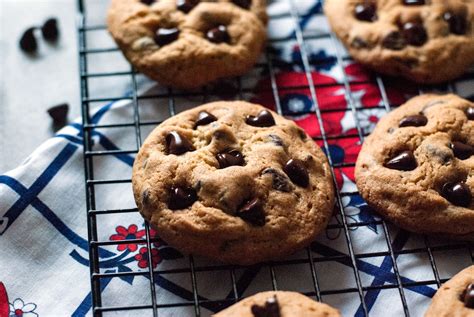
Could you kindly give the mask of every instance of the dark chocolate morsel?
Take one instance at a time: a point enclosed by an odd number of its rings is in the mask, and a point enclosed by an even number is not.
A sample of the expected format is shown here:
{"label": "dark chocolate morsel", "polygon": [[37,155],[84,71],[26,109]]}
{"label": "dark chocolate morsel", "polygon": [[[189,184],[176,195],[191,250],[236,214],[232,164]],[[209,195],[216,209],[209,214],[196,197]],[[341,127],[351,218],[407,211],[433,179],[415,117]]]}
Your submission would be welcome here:
{"label": "dark chocolate morsel", "polygon": [[185,13],[189,13],[199,2],[199,0],[178,0],[176,1],[177,9]]}
{"label": "dark chocolate morsel", "polygon": [[187,187],[176,187],[172,186],[169,195],[168,203],[168,207],[172,210],[184,209],[192,205],[197,199],[197,195],[194,189]]}
{"label": "dark chocolate morsel", "polygon": [[290,192],[291,190],[291,186],[287,177],[281,173],[277,170],[272,168],[267,168],[263,170],[261,174],[264,175],[271,175],[272,179],[272,188],[279,191],[286,192]]}
{"label": "dark chocolate morsel", "polygon": [[274,119],[272,115],[269,111],[265,110],[263,110],[256,116],[247,116],[246,121],[247,124],[258,127],[269,127],[275,125],[275,123]]}
{"label": "dark chocolate morsel", "polygon": [[408,22],[403,25],[403,35],[406,41],[409,45],[417,46],[421,46],[425,44],[428,38],[426,31],[422,24],[418,23],[416,23]]}
{"label": "dark chocolate morsel", "polygon": [[408,5],[423,5],[425,4],[425,0],[403,0],[403,4]]}
{"label": "dark chocolate morsel", "polygon": [[369,48],[369,45],[366,40],[365,40],[360,37],[357,36],[352,40],[351,45],[353,47],[359,49],[365,48]]}
{"label": "dark chocolate morsel", "polygon": [[232,2],[238,6],[243,8],[245,9],[249,9],[251,4],[251,0],[232,0]]}
{"label": "dark chocolate morsel", "polygon": [[156,1],[157,0],[140,0],[141,3],[148,5],[150,5]]}
{"label": "dark chocolate morsel", "polygon": [[217,160],[221,169],[231,166],[243,166],[245,163],[244,157],[240,151],[233,149],[231,149],[221,153],[217,153],[216,158]]}
{"label": "dark chocolate morsel", "polygon": [[422,115],[411,115],[413,116],[408,116],[399,121],[399,127],[404,127],[413,126],[415,127],[424,126],[427,124],[428,120],[426,116]]}
{"label": "dark chocolate morsel", "polygon": [[413,170],[417,167],[417,163],[415,157],[411,151],[403,151],[390,159],[385,165],[385,167],[392,169],[400,170],[405,171],[409,171]]}
{"label": "dark chocolate morsel", "polygon": [[403,49],[406,45],[405,39],[399,31],[392,31],[386,35],[382,41],[382,46],[389,49],[394,50],[399,50]]}
{"label": "dark chocolate morsel", "polygon": [[260,201],[257,197],[244,203],[239,209],[235,215],[239,217],[255,226],[265,226],[265,215]]}
{"label": "dark chocolate morsel", "polygon": [[50,18],[45,22],[41,28],[41,31],[44,38],[49,41],[55,41],[57,40],[59,35],[59,31],[57,25],[57,19],[55,18]]}
{"label": "dark chocolate morsel", "polygon": [[456,157],[462,160],[464,160],[470,158],[474,153],[474,147],[468,144],[456,141],[451,143],[451,149],[452,149],[455,156]]}
{"label": "dark chocolate morsel", "polygon": [[466,110],[466,114],[468,118],[468,120],[474,120],[474,107],[470,107]]}
{"label": "dark chocolate morsel", "polygon": [[354,13],[357,19],[363,21],[371,22],[375,20],[376,20],[377,16],[376,15],[376,7],[375,3],[366,1],[366,2],[358,4],[355,6]]}
{"label": "dark chocolate morsel", "polygon": [[194,127],[196,128],[197,126],[206,125],[212,122],[217,121],[217,118],[213,115],[206,111],[200,111],[198,115],[198,119],[196,120],[195,125]]}
{"label": "dark chocolate morsel", "polygon": [[264,305],[259,305],[255,304],[251,306],[251,311],[254,317],[281,317],[279,304],[276,297],[277,296],[274,296],[267,299]]}
{"label": "dark chocolate morsel", "polygon": [[63,103],[54,106],[48,109],[47,111],[50,116],[53,120],[54,124],[65,124],[67,120],[67,117],[69,109],[69,105],[67,103]]}
{"label": "dark chocolate morsel", "polygon": [[277,146],[284,146],[284,142],[283,141],[278,135],[270,134],[269,137],[271,140],[271,142]]}
{"label": "dark chocolate morsel", "polygon": [[180,155],[186,152],[190,151],[194,151],[195,149],[194,147],[189,140],[176,131],[170,131],[166,136],[166,143],[167,153],[170,154]]}
{"label": "dark chocolate morsel", "polygon": [[468,207],[470,204],[472,199],[472,195],[470,189],[466,184],[462,182],[456,183],[447,183],[443,185],[442,190],[442,196],[455,205],[464,207]]}
{"label": "dark chocolate morsel", "polygon": [[34,35],[35,28],[33,26],[32,28],[28,28],[23,34],[20,40],[19,44],[21,49],[24,51],[28,53],[32,53],[36,51],[37,49],[37,43],[36,39]]}
{"label": "dark chocolate morsel", "polygon": [[178,39],[180,32],[178,28],[160,28],[156,31],[154,39],[156,43],[160,46],[164,46],[171,43],[176,40]]}
{"label": "dark chocolate morsel", "polygon": [[474,283],[472,283],[467,286],[462,295],[462,299],[464,303],[464,306],[471,309],[474,309]]}
{"label": "dark chocolate morsel", "polygon": [[227,30],[227,27],[223,25],[220,25],[216,27],[211,29],[206,33],[206,37],[210,42],[218,44],[221,43],[229,43],[230,41],[230,36]]}
{"label": "dark chocolate morsel", "polygon": [[290,159],[285,165],[283,168],[284,172],[288,175],[292,182],[299,186],[303,187],[307,187],[309,184],[309,175],[307,170],[304,164],[301,160],[295,159]]}
{"label": "dark chocolate morsel", "polygon": [[467,30],[467,23],[466,16],[464,15],[457,14],[450,12],[445,12],[443,16],[443,19],[449,24],[450,32],[454,34],[461,35],[462,35],[466,34]]}

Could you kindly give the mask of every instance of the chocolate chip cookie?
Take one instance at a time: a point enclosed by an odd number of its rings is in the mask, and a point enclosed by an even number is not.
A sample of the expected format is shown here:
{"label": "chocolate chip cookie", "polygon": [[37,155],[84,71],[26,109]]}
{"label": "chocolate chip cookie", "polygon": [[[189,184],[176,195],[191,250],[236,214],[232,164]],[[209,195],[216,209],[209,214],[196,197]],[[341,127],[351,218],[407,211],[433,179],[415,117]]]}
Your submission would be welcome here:
{"label": "chocolate chip cookie", "polygon": [[433,298],[432,302],[424,317],[474,317],[474,265],[473,265],[456,274],[453,278],[441,286]]}
{"label": "chocolate chip cookie", "polygon": [[161,238],[183,252],[206,256],[223,262],[246,265],[282,257],[308,245],[326,225],[332,213],[334,201],[334,192],[330,170],[326,157],[309,136],[293,122],[284,118],[261,106],[244,102],[215,102],[183,112],[159,125],[148,137],[137,155],[133,168],[133,189],[136,202],[144,218],[156,227]]}
{"label": "chocolate chip cookie", "polygon": [[454,79],[466,71],[474,62],[474,1],[470,0],[325,0],[325,12],[332,28],[341,40],[355,60],[379,72],[391,75],[402,76],[419,83],[438,83]]}
{"label": "chocolate chip cookie", "polygon": [[215,317],[341,317],[339,311],[325,304],[317,302],[301,294],[295,292],[273,291],[269,291],[256,294],[243,300],[224,310],[212,316]]}
{"label": "chocolate chip cookie", "polygon": [[404,229],[415,232],[422,233],[445,235],[453,238],[474,241],[474,104],[455,95],[422,95],[414,98],[382,118],[370,136],[366,138],[356,164],[355,176],[358,189],[368,204],[381,214]]}
{"label": "chocolate chip cookie", "polygon": [[197,88],[220,78],[240,75],[248,71],[256,62],[262,50],[266,37],[266,27],[265,0],[222,0],[216,1],[182,0],[112,0],[108,15],[108,27],[110,32],[125,56],[139,71],[165,85],[186,89]]}

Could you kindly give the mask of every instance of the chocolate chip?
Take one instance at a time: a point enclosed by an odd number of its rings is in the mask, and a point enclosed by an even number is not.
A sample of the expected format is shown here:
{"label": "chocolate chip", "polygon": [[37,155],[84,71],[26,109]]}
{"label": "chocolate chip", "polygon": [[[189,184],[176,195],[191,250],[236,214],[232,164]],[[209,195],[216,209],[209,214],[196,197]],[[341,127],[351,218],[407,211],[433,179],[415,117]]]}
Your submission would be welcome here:
{"label": "chocolate chip", "polygon": [[194,151],[195,149],[194,147],[189,140],[176,131],[170,131],[166,136],[166,143],[167,153],[170,154],[180,155],[186,152],[190,151]]}
{"label": "chocolate chip", "polygon": [[277,146],[284,146],[284,142],[283,141],[278,135],[271,134],[267,136],[270,138],[271,142]]}
{"label": "chocolate chip", "polygon": [[232,0],[232,2],[238,6],[243,8],[245,9],[249,9],[251,4],[251,0]]}
{"label": "chocolate chip", "polygon": [[358,49],[365,48],[369,48],[369,44],[365,40],[361,38],[356,36],[352,41],[351,44],[351,46]]}
{"label": "chocolate chip", "polygon": [[67,122],[67,117],[69,109],[69,105],[67,103],[63,103],[49,108],[47,111],[50,116],[53,120],[53,126],[54,130],[57,130],[65,126]]}
{"label": "chocolate chip", "polygon": [[384,38],[382,42],[383,47],[394,50],[400,50],[404,48],[406,44],[405,40],[402,35],[399,31],[391,31],[391,32],[387,34]]}
{"label": "chocolate chip", "polygon": [[354,13],[357,19],[363,21],[371,22],[375,20],[376,20],[377,16],[376,15],[376,7],[375,3],[371,2],[367,2],[359,4],[355,5]]}
{"label": "chocolate chip", "polygon": [[454,34],[461,35],[462,35],[466,34],[467,30],[467,22],[466,17],[461,15],[450,12],[445,12],[443,16],[443,19],[449,24],[450,32]]}
{"label": "chocolate chip", "polygon": [[413,170],[417,167],[417,163],[415,158],[412,152],[410,151],[403,151],[389,160],[385,165],[385,167],[392,169],[400,170],[405,171],[409,171]]}
{"label": "chocolate chip", "polygon": [[19,44],[21,49],[24,51],[28,53],[32,53],[36,51],[37,49],[37,43],[36,39],[34,35],[35,28],[33,26],[32,28],[28,28],[23,34],[20,40]]}
{"label": "chocolate chip", "polygon": [[176,40],[178,39],[180,33],[179,29],[175,28],[159,28],[156,32],[154,38],[155,42],[160,46],[164,46],[171,43]]}
{"label": "chocolate chip", "polygon": [[428,120],[426,116],[422,115],[411,115],[413,116],[408,116],[399,121],[399,127],[406,127],[413,126],[415,127],[424,126],[427,124]]}
{"label": "chocolate chip", "polygon": [[285,165],[283,168],[284,172],[288,175],[292,182],[299,186],[303,187],[307,187],[309,184],[309,175],[307,170],[304,164],[301,160],[295,159],[290,159]]}
{"label": "chocolate chip", "polygon": [[403,0],[403,4],[408,5],[423,5],[425,4],[425,0]]}
{"label": "chocolate chip", "polygon": [[454,155],[459,159],[464,160],[470,158],[474,153],[474,147],[468,144],[467,144],[460,142],[454,141],[456,142],[452,142],[450,147],[453,151]]}
{"label": "chocolate chip", "polygon": [[198,127],[196,126],[206,125],[212,122],[217,121],[217,118],[213,115],[206,111],[202,111],[198,113],[198,118],[195,123],[194,128]]}
{"label": "chocolate chip", "polygon": [[221,169],[231,166],[243,166],[245,163],[244,157],[240,151],[234,149],[230,149],[222,153],[217,154],[216,157],[217,160]]}
{"label": "chocolate chip", "polygon": [[457,183],[447,183],[443,185],[442,190],[442,196],[452,203],[452,204],[464,207],[468,207],[471,202],[472,197],[470,189],[465,183],[459,182]]}
{"label": "chocolate chip", "polygon": [[269,111],[266,110],[262,110],[257,116],[253,116],[249,115],[246,119],[246,123],[252,126],[261,127],[269,127],[275,125],[275,123],[274,119],[272,115]]}
{"label": "chocolate chip", "polygon": [[189,13],[199,2],[199,0],[178,0],[176,1],[177,9],[185,13]]}
{"label": "chocolate chip", "polygon": [[274,296],[267,299],[264,305],[259,305],[255,304],[251,306],[251,311],[254,316],[255,317],[281,317],[279,304],[276,297],[277,296]]}
{"label": "chocolate chip", "polygon": [[272,168],[267,168],[263,170],[261,174],[264,175],[271,175],[272,179],[272,188],[279,191],[286,192],[290,192],[291,190],[292,189],[287,177],[281,173],[277,170]]}
{"label": "chocolate chip", "polygon": [[472,283],[467,286],[462,295],[462,299],[464,303],[464,306],[471,309],[474,309],[474,284]]}
{"label": "chocolate chip", "polygon": [[150,5],[156,1],[157,0],[140,0],[141,2],[142,3],[148,5]]}
{"label": "chocolate chip", "polygon": [[44,38],[49,41],[55,41],[57,40],[59,35],[59,31],[57,25],[57,19],[55,18],[50,18],[45,22],[41,28],[41,31]]}
{"label": "chocolate chip", "polygon": [[197,199],[197,195],[194,189],[187,187],[172,187],[169,194],[168,207],[172,210],[184,209],[192,205]]}
{"label": "chocolate chip", "polygon": [[229,43],[230,41],[230,37],[227,30],[227,27],[223,25],[218,25],[220,26],[210,29],[206,34],[206,36],[209,41],[213,43],[219,44],[220,43]]}
{"label": "chocolate chip", "polygon": [[474,107],[469,107],[466,111],[466,113],[468,120],[474,120]]}
{"label": "chocolate chip", "polygon": [[403,25],[403,35],[406,41],[409,45],[417,46],[421,46],[426,43],[428,37],[425,29],[422,24],[418,23],[416,23],[408,22]]}
{"label": "chocolate chip", "polygon": [[239,209],[235,215],[239,217],[255,226],[265,226],[265,215],[260,201],[257,197],[244,203]]}

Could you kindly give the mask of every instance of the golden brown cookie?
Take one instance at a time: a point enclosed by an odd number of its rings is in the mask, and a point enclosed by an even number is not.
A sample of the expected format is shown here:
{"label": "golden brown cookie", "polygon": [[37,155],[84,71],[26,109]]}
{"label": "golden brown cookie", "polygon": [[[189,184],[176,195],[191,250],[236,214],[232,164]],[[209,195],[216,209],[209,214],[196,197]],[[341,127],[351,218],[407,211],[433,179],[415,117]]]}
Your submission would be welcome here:
{"label": "golden brown cookie", "polygon": [[432,302],[424,317],[474,317],[474,264],[460,272],[447,282],[442,285],[433,298]]}
{"label": "golden brown cookie", "polygon": [[463,74],[474,62],[474,1],[470,0],[325,0],[325,12],[334,31],[341,40],[355,60],[381,73],[398,76],[402,76],[420,83],[437,83],[451,80]]}
{"label": "golden brown cookie", "polygon": [[249,297],[214,315],[214,317],[341,317],[339,311],[325,304],[317,302],[299,293],[294,292],[276,291],[271,291],[267,292],[262,292]]}
{"label": "golden brown cookie", "polygon": [[412,99],[381,119],[372,133],[364,142],[356,164],[355,176],[358,189],[369,205],[386,218],[407,230],[419,233],[440,234],[463,240],[474,240],[474,104],[455,95],[423,95]]}
{"label": "golden brown cookie", "polygon": [[266,38],[265,0],[201,1],[162,0],[158,1],[132,0],[112,0],[108,15],[108,29],[127,59],[141,72],[165,85],[186,89],[197,88],[220,78],[240,75],[248,71],[256,62],[263,48]]}
{"label": "golden brown cookie", "polygon": [[282,257],[308,245],[326,225],[332,213],[334,201],[334,192],[330,169],[325,155],[310,137],[294,123],[261,106],[244,102],[214,102],[183,112],[163,122],[148,137],[137,155],[133,168],[133,188],[136,202],[144,218],[157,228],[159,235],[169,244],[186,253],[201,255],[224,262],[246,265]]}

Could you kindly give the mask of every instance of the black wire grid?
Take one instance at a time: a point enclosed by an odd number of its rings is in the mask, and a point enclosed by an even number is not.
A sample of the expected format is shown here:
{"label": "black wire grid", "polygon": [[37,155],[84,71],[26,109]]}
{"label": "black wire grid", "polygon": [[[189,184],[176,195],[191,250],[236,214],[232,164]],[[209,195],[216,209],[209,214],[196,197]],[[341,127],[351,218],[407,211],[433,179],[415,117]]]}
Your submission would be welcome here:
{"label": "black wire grid", "polygon": [[[118,209],[96,209],[97,185],[131,183],[130,179],[95,179],[94,157],[124,154],[136,154],[142,142],[141,127],[146,126],[153,127],[162,121],[140,121],[139,100],[157,100],[160,104],[167,103],[169,116],[177,114],[175,98],[179,96],[202,96],[204,101],[208,92],[205,87],[201,92],[176,92],[171,89],[161,94],[138,96],[137,72],[132,68],[124,72],[89,72],[91,55],[106,54],[119,51],[116,47],[106,48],[89,48],[86,36],[94,32],[106,32],[106,25],[89,25],[86,20],[86,0],[78,0],[79,14],[78,31],[84,144],[85,178],[86,183],[88,232],[93,316],[101,316],[106,312],[148,312],[144,315],[158,316],[161,308],[170,308],[182,306],[193,307],[195,316],[203,316],[201,305],[205,304],[198,293],[196,272],[209,272],[227,270],[232,282],[233,297],[229,299],[224,294],[220,300],[206,300],[222,307],[229,306],[242,298],[242,292],[236,282],[236,267],[227,265],[213,266],[198,266],[192,256],[188,257],[188,268],[182,269],[153,270],[152,263],[148,263],[148,271],[105,273],[99,269],[99,248],[122,243],[146,244],[149,251],[155,238],[150,238],[150,229],[146,223],[146,238],[121,241],[99,241],[98,234],[99,223],[97,218],[101,215],[139,212],[136,208]],[[313,291],[303,293],[320,301],[325,295],[349,293],[359,298],[364,315],[369,316],[369,311],[364,295],[371,290],[393,289],[398,291],[405,315],[410,316],[410,308],[405,293],[407,288],[422,285],[438,287],[448,278],[441,278],[433,252],[447,251],[468,254],[471,264],[474,260],[472,244],[460,243],[444,243],[432,246],[428,237],[423,237],[423,246],[409,249],[398,248],[394,245],[389,226],[381,219],[351,223],[347,221],[342,202],[342,197],[356,195],[358,192],[342,192],[337,189],[336,196],[337,205],[335,213],[340,222],[329,225],[329,229],[340,229],[347,244],[347,254],[329,255],[315,257],[308,247],[304,259],[268,263],[261,266],[269,270],[273,290],[278,288],[278,280],[275,268],[282,265],[308,264]],[[361,143],[367,135],[367,131],[363,131],[359,123],[357,113],[363,109],[357,105],[351,90],[353,85],[365,83],[351,81],[343,67],[350,59],[344,55],[336,37],[333,33],[315,34],[302,31],[300,22],[308,16],[299,13],[296,6],[296,0],[286,0],[291,8],[289,12],[271,16],[269,20],[288,19],[292,21],[295,31],[290,37],[270,39],[263,63],[257,63],[256,68],[266,72],[271,81],[271,89],[277,112],[283,114],[280,97],[280,92],[290,88],[279,86],[276,79],[276,75],[279,65],[272,55],[271,45],[293,40],[298,46],[301,54],[301,66],[307,82],[305,86],[292,86],[291,89],[299,89],[308,90],[315,107],[315,115],[322,134],[315,138],[329,154],[329,141],[347,138],[357,138]],[[342,87],[348,107],[340,110],[351,112],[355,120],[357,133],[353,135],[329,135],[325,132],[324,113],[335,110],[321,110],[318,104],[317,90],[329,84],[316,85],[311,74],[311,67],[318,63],[325,63],[324,58],[314,62],[309,56],[307,41],[328,39],[335,47],[337,62],[343,73]],[[147,305],[106,306],[103,302],[101,292],[105,279],[138,275],[149,278],[149,289],[141,289],[142,292],[151,292],[151,303]],[[180,273],[190,274],[193,296],[192,300],[185,302],[159,304],[156,299],[157,290],[154,282],[157,274],[166,274]],[[346,261],[353,273],[355,283],[349,287],[341,289],[325,290],[321,289],[315,264],[330,261]],[[126,123],[96,124],[91,121],[90,108],[95,103],[116,101],[128,98],[133,103],[133,122]],[[112,129],[114,128],[128,128],[133,129],[136,142],[136,150],[93,150],[92,132],[96,129]],[[389,255],[391,262],[391,266],[396,276],[396,283],[364,286],[361,280],[361,274],[356,261]],[[402,281],[396,258],[404,254],[427,254],[434,279],[420,280],[407,283]],[[387,244],[387,251],[377,252],[356,252],[350,230],[367,225],[376,225],[381,227]],[[98,98],[90,98],[91,79],[99,80],[127,75],[131,80],[131,94],[125,98],[121,96],[109,96]],[[383,105],[377,107],[388,111],[400,105],[390,103],[387,92],[388,79],[375,75],[369,81],[375,83],[382,98]],[[457,83],[474,78],[472,71],[457,81],[438,87],[417,87],[418,94],[428,90],[456,92]],[[248,90],[242,87],[242,80],[236,77],[237,99],[243,99]],[[354,163],[333,163],[332,156],[328,155],[329,162],[334,170],[338,168],[353,167]],[[474,95],[474,87],[472,88],[471,100]]]}

